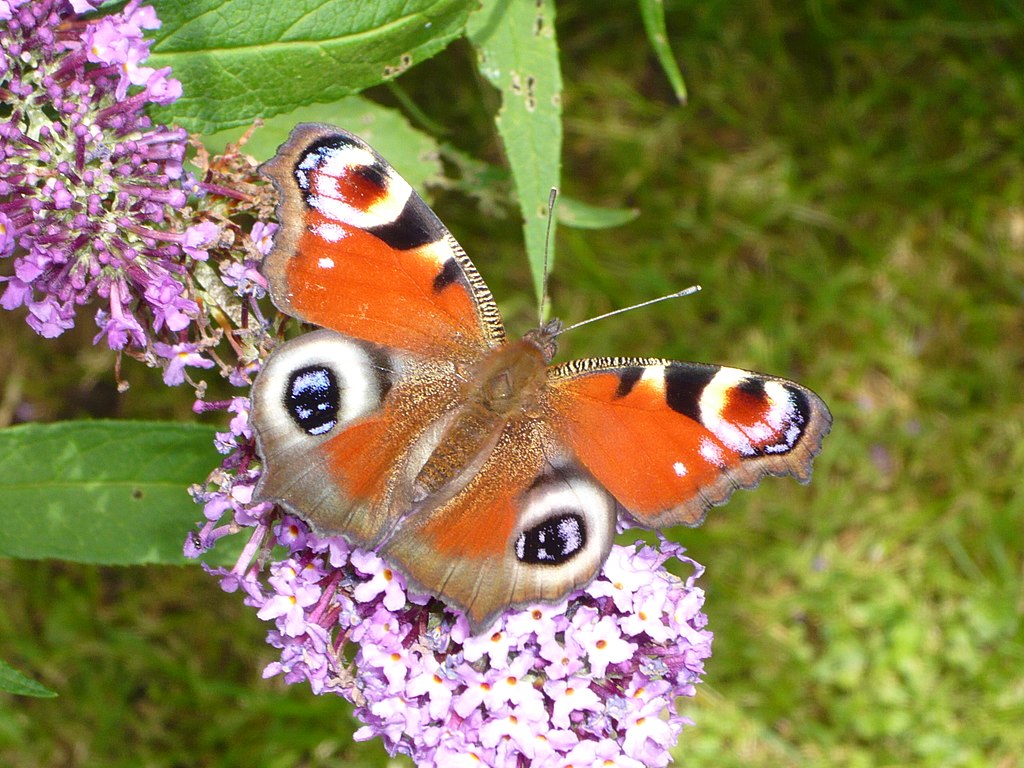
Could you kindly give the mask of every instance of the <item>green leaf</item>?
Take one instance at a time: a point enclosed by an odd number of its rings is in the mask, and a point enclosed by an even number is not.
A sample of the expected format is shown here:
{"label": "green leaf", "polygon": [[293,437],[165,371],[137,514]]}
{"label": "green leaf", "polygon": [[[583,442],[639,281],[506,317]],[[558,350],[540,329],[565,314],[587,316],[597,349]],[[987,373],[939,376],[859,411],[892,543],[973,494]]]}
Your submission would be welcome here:
{"label": "green leaf", "polygon": [[161,23],[147,66],[171,68],[185,90],[177,102],[153,111],[159,121],[177,123],[194,132],[207,132],[251,123],[257,117],[267,118],[312,103],[334,101],[390,79],[442,50],[461,33],[474,0],[380,0],[372,3],[331,0],[155,0]]}
{"label": "green leaf", "polygon": [[[510,166],[523,217],[525,243],[538,299],[542,297],[544,272],[548,198],[551,188],[559,186],[562,137],[561,111],[562,87],[555,33],[553,0],[524,1],[483,0],[480,10],[470,16],[466,32],[477,50],[479,70],[485,78],[500,90],[503,102],[495,120]],[[549,269],[553,261],[553,252],[549,258]]]}
{"label": "green leaf", "polygon": [[683,77],[669,44],[664,9],[663,0],[639,0],[641,16],[649,42],[674,91],[676,97],[681,103],[685,103],[687,99],[687,92]]}
{"label": "green leaf", "polygon": [[[286,139],[295,125],[304,122],[317,122],[333,124],[355,133],[365,140],[392,164],[406,180],[422,193],[428,183],[441,177],[442,171],[438,146],[433,138],[413,128],[400,112],[380,105],[356,95],[332,103],[308,106],[266,120],[263,126],[255,131],[243,150],[261,161],[269,159]],[[228,142],[237,140],[244,130],[237,128],[203,136],[204,145],[213,153],[221,153]]]}
{"label": "green leaf", "polygon": [[639,208],[607,208],[591,205],[564,195],[559,196],[557,209],[559,222],[569,227],[580,229],[603,229],[617,227],[635,220],[639,215]]}
{"label": "green leaf", "polygon": [[4,534],[0,539],[0,556],[29,559],[54,558],[97,564],[185,563],[182,551],[185,536],[203,515],[187,494],[188,485],[203,481],[219,460],[212,443],[215,429],[207,426],[159,422],[79,421],[50,424],[27,424],[0,430],[0,493]]}
{"label": "green leaf", "polygon": [[18,671],[0,659],[0,691],[21,695],[45,698],[56,697],[56,693]]}

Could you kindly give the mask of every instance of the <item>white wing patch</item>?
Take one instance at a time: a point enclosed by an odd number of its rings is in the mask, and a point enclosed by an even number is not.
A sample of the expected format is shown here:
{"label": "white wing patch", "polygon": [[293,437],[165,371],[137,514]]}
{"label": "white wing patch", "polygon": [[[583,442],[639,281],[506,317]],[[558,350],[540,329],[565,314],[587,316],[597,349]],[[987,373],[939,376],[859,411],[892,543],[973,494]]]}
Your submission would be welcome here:
{"label": "white wing patch", "polygon": [[419,247],[417,254],[419,256],[431,259],[436,267],[440,271],[448,260],[454,258],[454,252],[448,243],[443,239]]}
{"label": "white wing patch", "polygon": [[[346,145],[341,147],[326,147],[307,154],[297,167],[296,174],[300,187],[308,190],[307,203],[328,218],[362,229],[371,229],[391,223],[399,218],[412,192],[411,186],[389,167],[383,169],[368,150],[352,145]],[[349,201],[339,187],[339,181],[356,172],[358,168],[372,166],[383,174],[386,191],[366,209],[363,201]],[[315,176],[307,173],[316,169]],[[316,184],[310,185],[311,178]]]}
{"label": "white wing patch", "polygon": [[367,149],[351,144],[338,147],[325,147],[310,155],[300,164],[300,168],[307,167],[307,163],[320,166],[320,171],[332,177],[342,177],[353,167],[374,165],[375,161],[374,155]]}
{"label": "white wing patch", "polygon": [[768,406],[760,419],[754,422],[738,424],[727,420],[722,415],[726,410],[730,393],[752,378],[746,371],[730,368],[721,368],[701,393],[699,406],[702,423],[727,447],[743,456],[751,456],[762,452],[783,453],[791,449],[802,433],[803,427],[791,395],[782,382],[770,379],[760,379]]}
{"label": "white wing patch", "polygon": [[333,243],[341,240],[348,235],[345,228],[339,225],[325,223],[317,225],[312,228],[313,233],[324,240]]}
{"label": "white wing patch", "polygon": [[726,463],[721,447],[711,440],[703,437],[700,442],[699,451],[700,455],[709,463],[717,467],[724,467]]}

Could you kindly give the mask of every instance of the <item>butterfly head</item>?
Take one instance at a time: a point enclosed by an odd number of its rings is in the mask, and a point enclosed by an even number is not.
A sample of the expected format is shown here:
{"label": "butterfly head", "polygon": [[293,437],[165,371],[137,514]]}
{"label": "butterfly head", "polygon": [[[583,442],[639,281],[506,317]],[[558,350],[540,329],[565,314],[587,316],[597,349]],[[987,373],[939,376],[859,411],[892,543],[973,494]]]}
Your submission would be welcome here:
{"label": "butterfly head", "polygon": [[546,322],[538,328],[529,331],[524,335],[523,339],[539,348],[543,356],[545,363],[550,363],[557,352],[557,336],[563,331],[563,324],[561,320],[554,318]]}

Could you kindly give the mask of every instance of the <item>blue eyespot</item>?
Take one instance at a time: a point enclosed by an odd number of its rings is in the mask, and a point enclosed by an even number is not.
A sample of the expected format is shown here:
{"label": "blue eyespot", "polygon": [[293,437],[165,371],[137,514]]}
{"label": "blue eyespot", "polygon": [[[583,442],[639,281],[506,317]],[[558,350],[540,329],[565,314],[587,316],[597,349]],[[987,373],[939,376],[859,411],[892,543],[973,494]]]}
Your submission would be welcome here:
{"label": "blue eyespot", "polygon": [[515,542],[515,551],[518,559],[526,564],[559,565],[568,561],[586,546],[586,530],[583,518],[575,512],[566,512],[549,517],[543,522],[521,533]]}
{"label": "blue eyespot", "polygon": [[340,391],[334,373],[326,366],[310,366],[295,371],[290,376],[285,395],[285,409],[301,430],[316,437],[330,432],[337,424],[340,405]]}

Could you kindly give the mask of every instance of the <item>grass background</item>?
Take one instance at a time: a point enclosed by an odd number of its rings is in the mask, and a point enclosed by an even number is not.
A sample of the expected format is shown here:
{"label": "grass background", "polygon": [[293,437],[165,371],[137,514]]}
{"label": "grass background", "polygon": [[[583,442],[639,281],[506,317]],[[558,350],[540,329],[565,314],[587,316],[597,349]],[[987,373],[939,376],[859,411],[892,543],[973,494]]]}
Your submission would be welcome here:
{"label": "grass background", "polygon": [[[634,5],[559,3],[565,98],[564,190],[586,202],[639,209],[635,223],[609,231],[560,230],[551,290],[555,314],[572,321],[699,282],[703,294],[588,327],[566,337],[562,355],[640,354],[725,363],[792,377],[821,393],[836,417],[810,487],[776,479],[714,511],[704,528],[677,533],[703,564],[715,651],[697,698],[681,705],[698,725],[684,732],[676,755],[690,766],[1015,766],[1024,752],[1024,398],[1024,12],[1013,2],[668,3],[668,27],[691,94],[687,107],[676,104],[648,46]],[[197,568],[100,569],[59,563],[0,562],[0,655],[60,693],[56,700],[0,696],[0,764],[13,766],[384,765],[388,759],[377,743],[353,745],[349,705],[259,676],[272,657],[262,622]],[[190,418],[188,399],[173,400],[154,373],[130,365],[131,391],[121,398],[113,392],[109,353],[88,346],[89,327],[52,343],[39,341],[15,317],[4,317],[0,348],[3,418],[65,418],[88,415]],[[489,116],[496,95],[475,77],[468,45],[458,44],[402,77],[401,86],[461,150],[499,162]],[[517,222],[482,216],[465,195],[445,193],[433,203],[487,278],[514,332],[530,327],[536,314]],[[368,95],[395,104],[383,88]]]}

